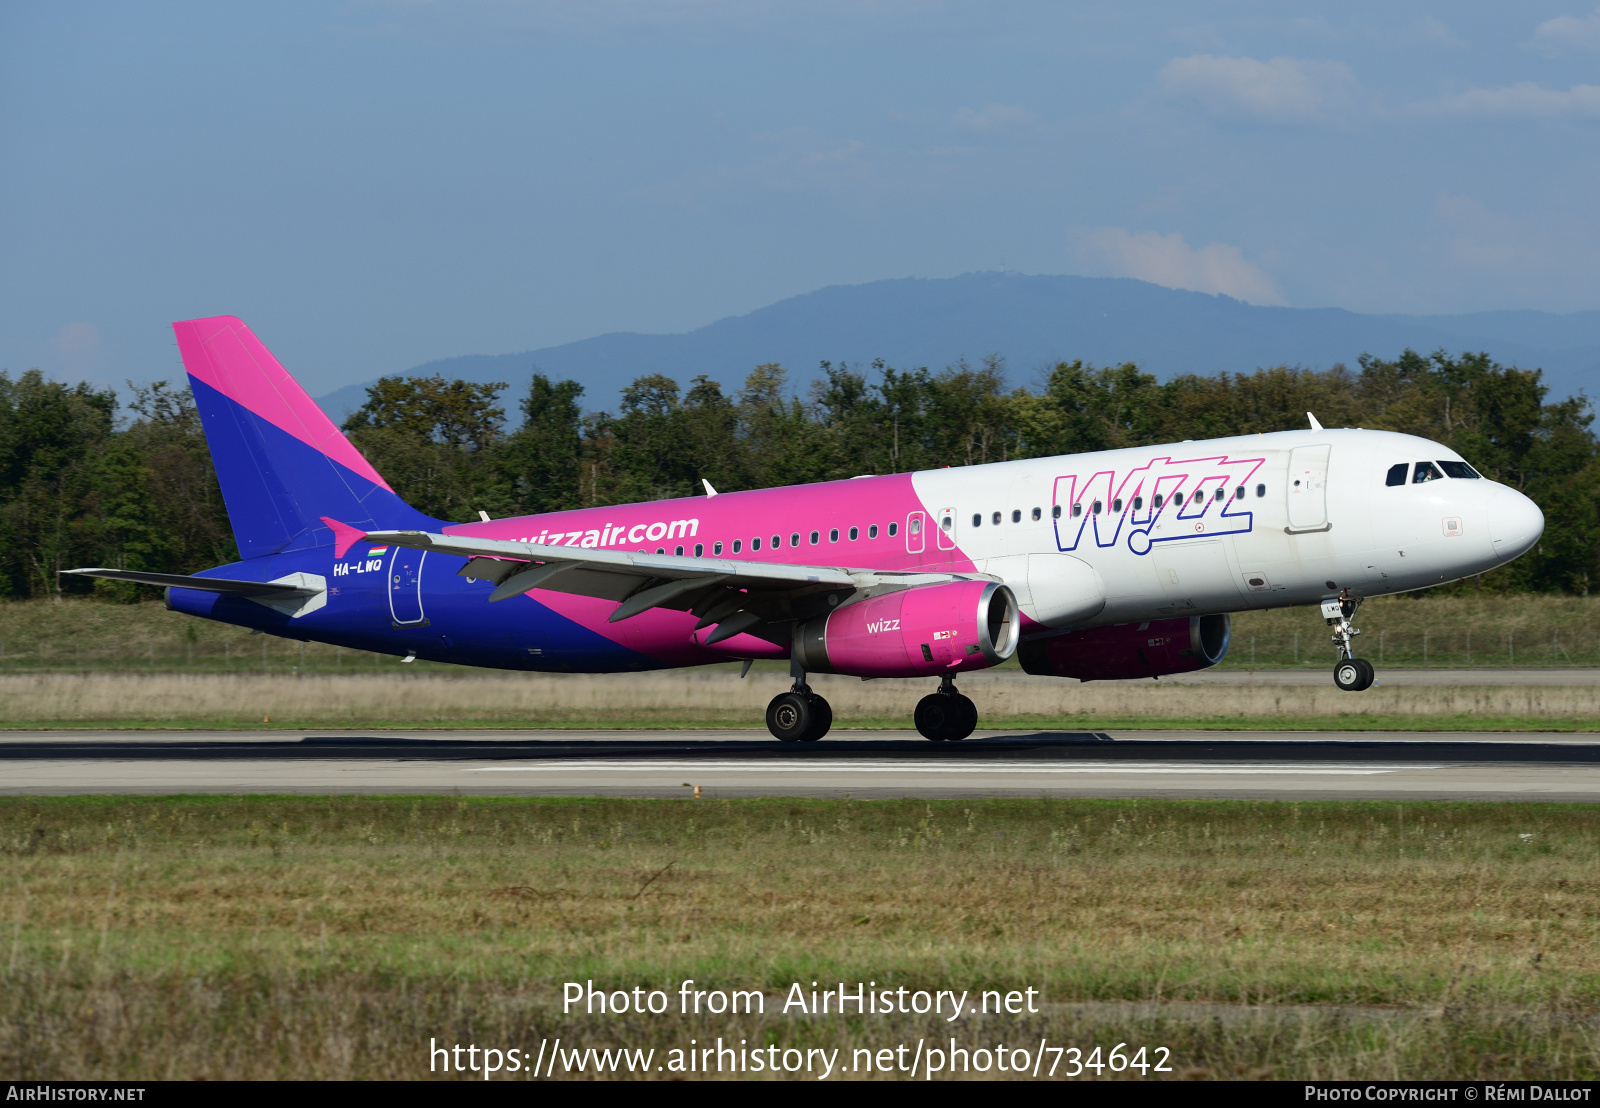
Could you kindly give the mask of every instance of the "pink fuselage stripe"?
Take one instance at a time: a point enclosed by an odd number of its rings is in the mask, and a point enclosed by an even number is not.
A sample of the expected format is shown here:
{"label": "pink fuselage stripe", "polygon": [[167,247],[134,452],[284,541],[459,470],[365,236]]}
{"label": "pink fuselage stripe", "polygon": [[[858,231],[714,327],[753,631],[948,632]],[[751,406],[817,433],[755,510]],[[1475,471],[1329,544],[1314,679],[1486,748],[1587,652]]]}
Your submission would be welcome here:
{"label": "pink fuselage stripe", "polygon": [[[567,546],[607,549],[674,553],[680,545],[688,556],[700,545],[703,557],[891,571],[971,571],[974,563],[960,549],[940,550],[934,533],[938,517],[918,500],[910,473],[773,489],[750,491],[450,525],[444,529],[447,534]],[[536,589],[533,597],[550,609],[622,645],[668,664],[697,664],[725,656],[694,643],[690,635],[697,618],[686,612],[658,608],[615,624],[606,622],[616,602]],[[908,520],[918,514],[923,532],[915,537],[908,534]],[[867,537],[873,524],[879,529],[876,539]],[[752,540],[760,537],[761,549],[752,550]],[[849,528],[857,527],[858,538],[850,540]],[[781,538],[781,547],[771,546],[774,535]],[[888,535],[889,524],[896,524],[896,535]],[[814,529],[819,542],[809,541]]]}
{"label": "pink fuselage stripe", "polygon": [[391,488],[242,321],[230,316],[224,316],[173,323],[186,371],[255,415],[389,492]]}

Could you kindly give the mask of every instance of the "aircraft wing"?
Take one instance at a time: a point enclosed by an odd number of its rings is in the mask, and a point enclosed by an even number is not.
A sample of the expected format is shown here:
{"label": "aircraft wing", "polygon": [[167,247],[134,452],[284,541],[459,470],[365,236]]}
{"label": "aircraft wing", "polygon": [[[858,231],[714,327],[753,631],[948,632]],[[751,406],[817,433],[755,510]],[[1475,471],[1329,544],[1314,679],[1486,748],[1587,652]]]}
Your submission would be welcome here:
{"label": "aircraft wing", "polygon": [[988,574],[898,573],[840,567],[798,565],[718,558],[704,558],[533,543],[411,531],[377,531],[366,533],[363,541],[434,551],[469,558],[459,575],[496,582],[490,602],[508,599],[536,588],[620,602],[608,621],[618,622],[659,606],[689,612],[701,617],[696,629],[718,625],[704,641],[707,645],[746,631],[759,634],[762,624],[782,623],[828,611],[859,589],[903,587],[965,579],[992,579]]}

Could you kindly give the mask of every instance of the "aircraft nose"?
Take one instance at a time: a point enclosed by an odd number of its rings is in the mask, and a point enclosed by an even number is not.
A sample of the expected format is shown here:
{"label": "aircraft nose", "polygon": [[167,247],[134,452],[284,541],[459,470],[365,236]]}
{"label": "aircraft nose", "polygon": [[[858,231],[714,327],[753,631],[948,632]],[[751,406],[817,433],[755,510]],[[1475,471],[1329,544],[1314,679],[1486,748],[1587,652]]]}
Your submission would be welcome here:
{"label": "aircraft nose", "polygon": [[1488,507],[1489,532],[1496,560],[1507,563],[1528,550],[1538,541],[1544,529],[1545,521],[1542,511],[1530,498],[1513,489],[1504,488],[1490,500]]}

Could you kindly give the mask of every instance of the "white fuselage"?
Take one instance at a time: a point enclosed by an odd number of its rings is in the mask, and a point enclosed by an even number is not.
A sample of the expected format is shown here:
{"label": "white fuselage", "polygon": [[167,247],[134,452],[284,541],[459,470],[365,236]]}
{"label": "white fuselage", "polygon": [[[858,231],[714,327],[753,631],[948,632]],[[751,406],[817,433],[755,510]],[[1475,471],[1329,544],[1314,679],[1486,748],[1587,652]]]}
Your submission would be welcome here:
{"label": "white fuselage", "polygon": [[[922,472],[913,477],[918,497],[929,509],[936,538],[1017,589],[1024,614],[1047,626],[1080,626],[1307,604],[1342,593],[1365,597],[1415,590],[1484,572],[1511,560],[1531,547],[1543,532],[1543,514],[1524,494],[1490,480],[1446,477],[1414,483],[1415,462],[1461,462],[1457,453],[1420,437],[1370,430],[1305,430]],[[1385,483],[1391,470],[1406,464],[1404,483]],[[1101,598],[1083,595],[1098,585]]]}

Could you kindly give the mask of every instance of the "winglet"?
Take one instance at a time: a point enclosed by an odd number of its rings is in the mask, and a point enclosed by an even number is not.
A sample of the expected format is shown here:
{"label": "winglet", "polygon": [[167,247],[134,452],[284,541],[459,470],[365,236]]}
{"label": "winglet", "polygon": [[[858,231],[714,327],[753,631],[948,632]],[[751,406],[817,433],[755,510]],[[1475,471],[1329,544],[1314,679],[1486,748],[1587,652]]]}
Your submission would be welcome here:
{"label": "winglet", "polygon": [[1309,420],[1311,430],[1320,432],[1324,429],[1312,412],[1307,411],[1307,416]]}
{"label": "winglet", "polygon": [[716,491],[707,479],[702,478],[702,483],[706,491],[706,495],[709,497],[713,497],[719,494]]}
{"label": "winglet", "polygon": [[365,538],[366,532],[359,528],[353,527],[328,517],[319,517],[323,523],[333,531],[335,536],[335,558],[343,558],[351,546]]}

